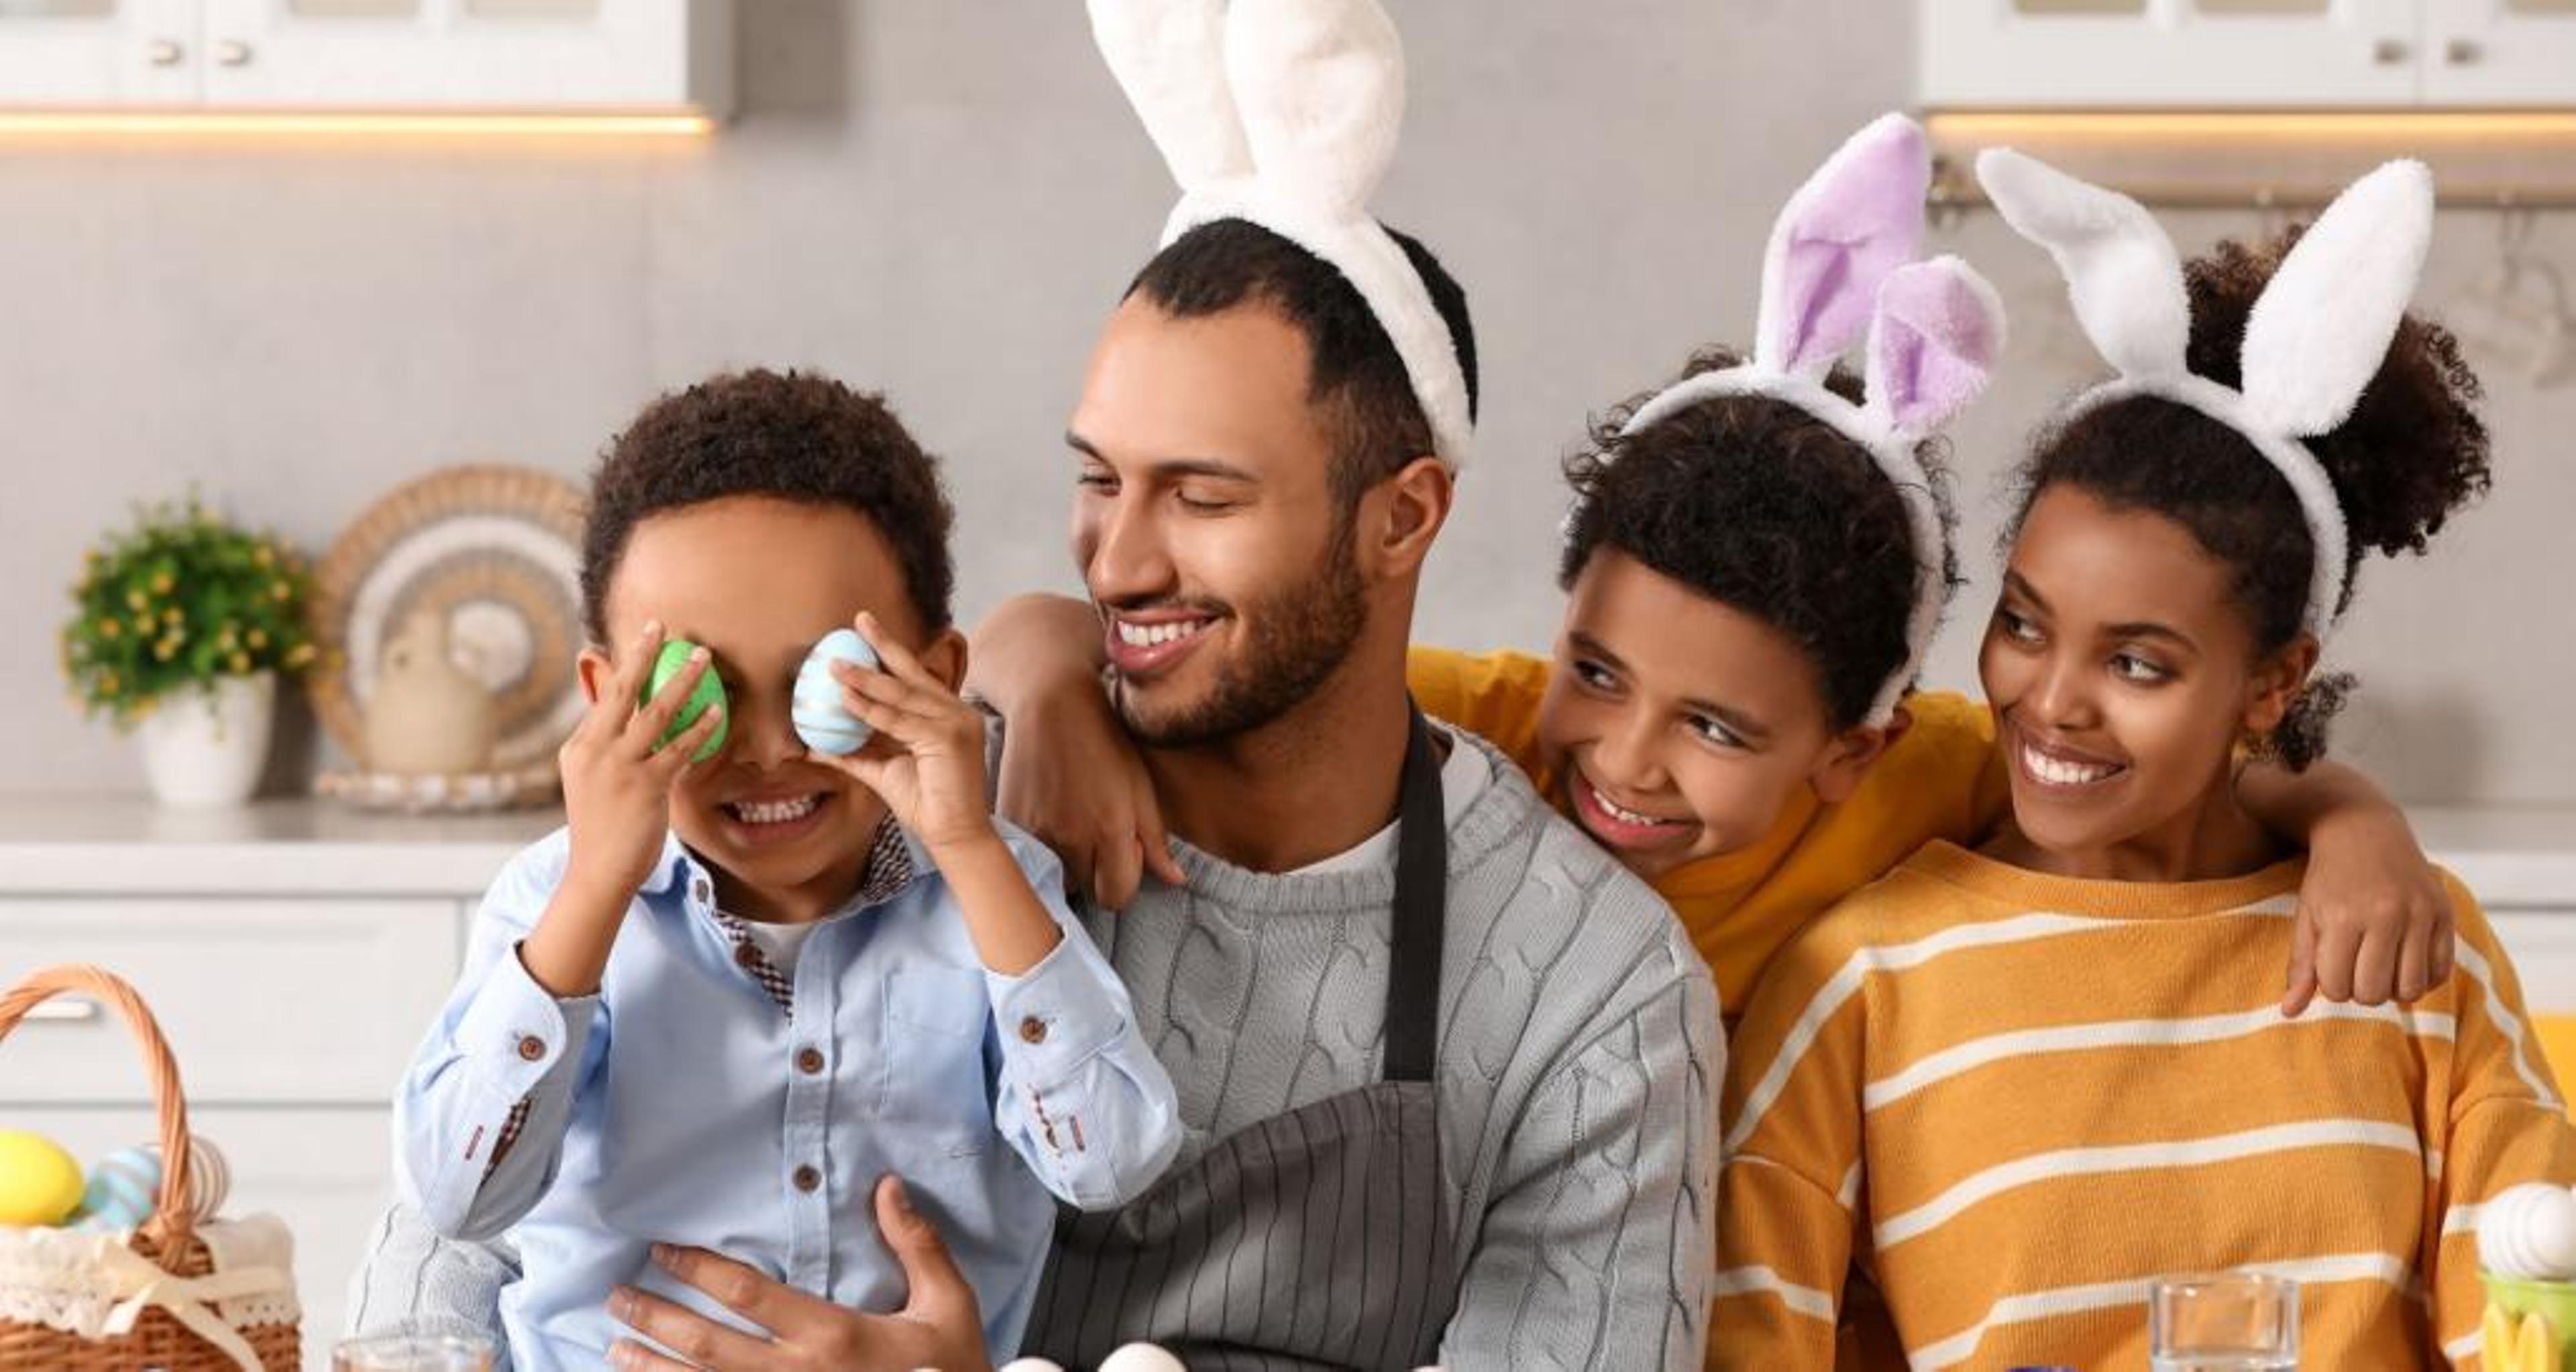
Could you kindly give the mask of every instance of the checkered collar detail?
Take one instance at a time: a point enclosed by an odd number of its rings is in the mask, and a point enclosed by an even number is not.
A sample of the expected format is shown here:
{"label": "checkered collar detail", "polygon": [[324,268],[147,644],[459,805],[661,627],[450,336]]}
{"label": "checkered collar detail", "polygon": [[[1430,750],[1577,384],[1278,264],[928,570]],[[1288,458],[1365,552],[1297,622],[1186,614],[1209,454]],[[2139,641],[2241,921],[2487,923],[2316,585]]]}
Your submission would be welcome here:
{"label": "checkered collar detail", "polygon": [[[890,815],[881,821],[873,835],[861,887],[848,904],[828,918],[837,918],[884,903],[912,884],[918,872],[901,829]],[[711,914],[733,947],[736,964],[792,1019],[793,1010],[793,979],[775,965],[752,935],[749,922],[717,908]]]}

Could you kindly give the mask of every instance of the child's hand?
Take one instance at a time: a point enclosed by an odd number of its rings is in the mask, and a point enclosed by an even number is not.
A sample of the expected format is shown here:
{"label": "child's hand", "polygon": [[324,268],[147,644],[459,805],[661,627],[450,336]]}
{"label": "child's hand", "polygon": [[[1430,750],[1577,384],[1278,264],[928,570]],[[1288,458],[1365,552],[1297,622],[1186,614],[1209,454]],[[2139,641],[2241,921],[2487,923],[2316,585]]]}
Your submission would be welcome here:
{"label": "child's hand", "polygon": [[658,622],[648,623],[603,691],[558,754],[571,839],[568,879],[621,903],[640,887],[663,850],[670,824],[670,792],[721,719],[722,706],[712,706],[683,732],[657,750],[655,743],[684,706],[709,665],[707,651],[701,647],[641,710],[635,703],[662,645],[663,631]]}
{"label": "child's hand", "polygon": [[2411,1001],[2446,982],[2452,971],[2454,937],[2452,905],[2443,881],[2417,846],[2410,828],[2399,818],[2376,814],[2346,816],[2336,824],[2320,825],[2311,836],[2310,864],[2299,894],[2293,957],[2281,1012],[2295,1018],[2321,993],[2330,1001],[2378,1005],[2390,1000]]}
{"label": "child's hand", "polygon": [[1133,743],[1115,718],[1095,677],[1032,701],[1004,733],[999,782],[999,810],[1059,854],[1071,893],[1088,893],[1104,909],[1121,909],[1134,897],[1147,870],[1175,887],[1186,881],[1172,852],[1151,779]]}
{"label": "child's hand", "polygon": [[994,836],[985,793],[983,717],[922,666],[917,657],[887,634],[871,613],[860,613],[854,627],[876,652],[882,667],[874,671],[843,660],[832,664],[846,708],[893,748],[875,742],[852,756],[812,753],[813,760],[840,769],[881,797],[899,822],[933,855]]}

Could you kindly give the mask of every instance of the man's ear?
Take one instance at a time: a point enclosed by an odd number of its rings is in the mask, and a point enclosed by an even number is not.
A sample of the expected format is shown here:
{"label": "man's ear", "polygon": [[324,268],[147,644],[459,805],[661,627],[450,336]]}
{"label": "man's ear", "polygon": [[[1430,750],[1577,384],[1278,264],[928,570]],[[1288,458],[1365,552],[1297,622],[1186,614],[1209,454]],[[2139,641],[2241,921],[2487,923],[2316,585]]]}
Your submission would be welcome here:
{"label": "man's ear", "polygon": [[1893,713],[1888,723],[1882,726],[1860,725],[1842,732],[1829,741],[1809,779],[1820,800],[1830,804],[1843,802],[1855,793],[1869,771],[1914,724],[1909,711],[1900,705]]}
{"label": "man's ear", "polygon": [[604,650],[597,645],[586,645],[577,658],[576,670],[580,685],[587,701],[595,705],[614,674],[614,667]]}
{"label": "man's ear", "polygon": [[969,661],[969,646],[965,635],[952,625],[938,634],[918,652],[917,656],[927,671],[939,680],[952,692],[958,691],[964,682]]}
{"label": "man's ear", "polygon": [[2304,632],[2277,653],[2257,664],[2249,680],[2244,722],[2247,733],[2258,736],[2279,728],[2320,658],[2321,646],[2315,635]]}
{"label": "man's ear", "polygon": [[1435,456],[1416,457],[1365,495],[1360,502],[1359,523],[1362,565],[1384,581],[1412,575],[1421,568],[1454,503],[1455,474]]}

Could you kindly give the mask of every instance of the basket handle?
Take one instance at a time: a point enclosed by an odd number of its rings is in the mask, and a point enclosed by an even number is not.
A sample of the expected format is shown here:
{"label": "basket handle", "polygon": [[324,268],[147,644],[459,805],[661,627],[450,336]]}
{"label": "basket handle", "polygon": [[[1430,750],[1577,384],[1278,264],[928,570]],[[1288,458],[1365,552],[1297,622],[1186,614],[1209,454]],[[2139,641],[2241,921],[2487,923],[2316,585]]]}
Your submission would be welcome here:
{"label": "basket handle", "polygon": [[87,993],[114,1007],[126,1021],[141,1047],[157,1106],[162,1174],[155,1212],[143,1226],[158,1251],[169,1255],[183,1249],[194,1227],[192,1162],[186,1105],[177,1066],[158,1024],[139,994],[127,983],[98,965],[64,964],[37,970],[0,998],[0,1041],[4,1039],[36,1006],[57,995],[72,992]]}

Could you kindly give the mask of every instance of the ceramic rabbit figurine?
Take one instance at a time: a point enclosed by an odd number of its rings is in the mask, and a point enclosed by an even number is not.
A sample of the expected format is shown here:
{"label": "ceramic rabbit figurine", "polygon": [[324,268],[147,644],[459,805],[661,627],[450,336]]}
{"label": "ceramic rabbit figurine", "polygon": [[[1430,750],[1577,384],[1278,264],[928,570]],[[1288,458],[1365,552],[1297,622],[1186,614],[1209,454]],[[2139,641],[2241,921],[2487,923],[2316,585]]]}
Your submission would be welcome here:
{"label": "ceramic rabbit figurine", "polygon": [[407,774],[453,774],[480,771],[489,765],[498,737],[498,711],[491,693],[480,680],[451,660],[446,618],[434,610],[419,610],[408,616],[383,652],[374,688],[367,697],[364,736],[367,768],[379,772]]}

